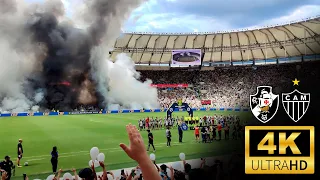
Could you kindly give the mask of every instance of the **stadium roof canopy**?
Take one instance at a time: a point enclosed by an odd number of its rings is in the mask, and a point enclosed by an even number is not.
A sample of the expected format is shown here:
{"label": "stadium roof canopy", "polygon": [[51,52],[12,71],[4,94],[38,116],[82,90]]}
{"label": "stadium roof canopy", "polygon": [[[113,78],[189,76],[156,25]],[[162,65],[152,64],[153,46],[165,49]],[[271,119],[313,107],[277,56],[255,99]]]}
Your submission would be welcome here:
{"label": "stadium roof canopy", "polygon": [[215,32],[195,33],[125,33],[118,38],[111,53],[111,58],[114,60],[117,54],[124,52],[134,60],[136,64],[143,64],[147,65],[154,64],[170,64],[171,58],[171,51],[175,49],[202,49],[203,56],[203,63],[216,62],[224,62],[247,61],[273,59],[297,57],[320,54],[320,17],[306,19],[301,21],[284,24],[253,29],[245,29],[234,31]]}

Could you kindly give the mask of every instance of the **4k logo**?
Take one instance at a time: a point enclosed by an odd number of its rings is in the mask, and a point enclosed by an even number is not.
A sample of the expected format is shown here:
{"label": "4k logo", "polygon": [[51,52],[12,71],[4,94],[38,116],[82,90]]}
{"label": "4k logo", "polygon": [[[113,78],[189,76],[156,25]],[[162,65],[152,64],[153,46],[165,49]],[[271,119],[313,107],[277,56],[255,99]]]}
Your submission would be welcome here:
{"label": "4k logo", "polygon": [[309,106],[310,100],[310,93],[300,93],[296,88],[293,92],[289,93],[283,93],[282,96],[282,103],[284,108],[286,112],[293,121],[298,122],[303,116],[306,113]]}
{"label": "4k logo", "polygon": [[279,95],[276,95],[272,93],[272,87],[270,86],[257,86],[257,91],[255,95],[250,95],[250,104],[251,110],[253,114],[257,119],[263,123],[265,123],[271,120],[277,112],[279,104]]}

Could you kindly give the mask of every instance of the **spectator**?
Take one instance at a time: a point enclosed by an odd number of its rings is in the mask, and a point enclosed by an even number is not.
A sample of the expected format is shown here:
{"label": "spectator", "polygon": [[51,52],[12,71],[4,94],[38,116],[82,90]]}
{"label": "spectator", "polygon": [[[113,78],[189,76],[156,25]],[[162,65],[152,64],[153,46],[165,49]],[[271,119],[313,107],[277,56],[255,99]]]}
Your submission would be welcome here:
{"label": "spectator", "polygon": [[130,142],[130,143],[129,147],[122,143],[121,142],[120,146],[127,155],[132,159],[138,162],[143,174],[144,180],[161,180],[161,179],[157,171],[154,167],[154,165],[150,159],[145,148],[142,137],[136,127],[130,124],[126,127]]}
{"label": "spectator", "polygon": [[[168,166],[164,164],[160,166],[160,175],[162,179],[163,180],[174,180],[174,171],[172,167],[170,165],[170,167],[166,167]],[[170,176],[168,176],[167,169],[168,168],[170,169]]]}
{"label": "spectator", "polygon": [[73,168],[72,171],[74,174],[74,178],[75,176],[74,180],[78,180],[78,176],[76,171],[77,170]]}
{"label": "spectator", "polygon": [[167,147],[170,147],[171,145],[171,133],[170,128],[171,127],[167,126],[166,134],[167,140]]}
{"label": "spectator", "polygon": [[14,165],[12,161],[11,161],[9,156],[5,156],[5,160],[0,163],[0,171],[4,174],[6,175],[4,176],[6,180],[10,180],[12,174],[11,172],[14,167]]}
{"label": "spectator", "polygon": [[222,124],[219,122],[217,126],[218,134],[219,138],[218,136],[219,140],[221,140],[221,136]]}
{"label": "spectator", "polygon": [[226,140],[230,139],[229,138],[229,123],[226,123],[224,127],[225,139]]}
{"label": "spectator", "polygon": [[88,168],[83,168],[85,169],[80,170],[79,174],[80,175],[78,176],[84,180],[97,180],[95,177],[94,173],[93,173],[92,169]]}
{"label": "spectator", "polygon": [[58,160],[58,153],[57,148],[58,147],[54,146],[51,153],[51,158],[52,170],[54,174],[57,172]]}
{"label": "spectator", "polygon": [[206,135],[207,132],[205,128],[205,127],[204,125],[201,129],[202,141],[204,143],[208,142],[207,141],[207,133]]}
{"label": "spectator", "polygon": [[7,172],[6,171],[2,171],[2,173],[1,180],[6,180],[8,176],[7,177]]}

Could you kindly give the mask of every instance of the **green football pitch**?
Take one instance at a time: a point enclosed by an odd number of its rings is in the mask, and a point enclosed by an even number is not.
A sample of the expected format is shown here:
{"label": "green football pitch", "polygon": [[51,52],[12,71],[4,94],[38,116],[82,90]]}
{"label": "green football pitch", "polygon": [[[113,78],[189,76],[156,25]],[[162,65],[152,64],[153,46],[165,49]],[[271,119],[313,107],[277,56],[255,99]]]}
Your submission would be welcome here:
{"label": "green football pitch", "polygon": [[[73,168],[80,169],[88,166],[90,158],[89,152],[92,147],[97,147],[104,153],[106,157],[105,161],[109,170],[118,169],[136,166],[136,163],[128,157],[119,147],[119,143],[128,143],[125,127],[129,122],[137,126],[137,122],[140,118],[151,117],[165,117],[165,113],[127,113],[129,114],[83,115],[55,116],[27,117],[9,117],[0,119],[0,158],[4,158],[8,154],[15,163],[17,155],[17,147],[18,139],[23,139],[24,155],[21,163],[28,162],[29,166],[16,169],[16,177],[21,177],[24,172],[29,176],[44,178],[51,172],[50,155],[53,146],[57,146],[59,153],[59,163],[58,168],[67,171]],[[178,143],[178,134],[177,129],[172,129],[172,147],[166,147],[166,143],[165,130],[154,130],[153,133],[155,138],[156,156],[157,163],[176,161],[179,160],[178,154],[184,151],[187,159],[191,159],[209,156],[213,154],[219,156],[225,153],[229,153],[234,149],[229,146],[232,140],[215,142],[206,144],[196,143],[194,139],[194,132],[189,130],[184,132],[183,143]],[[198,116],[218,114],[236,114],[240,116],[240,119],[246,119],[251,113],[237,112],[206,112],[196,111],[193,116]],[[147,141],[147,131],[140,131],[146,143]],[[181,116],[186,115],[186,112],[175,112],[173,116]],[[236,141],[231,145],[241,145],[241,142]]]}

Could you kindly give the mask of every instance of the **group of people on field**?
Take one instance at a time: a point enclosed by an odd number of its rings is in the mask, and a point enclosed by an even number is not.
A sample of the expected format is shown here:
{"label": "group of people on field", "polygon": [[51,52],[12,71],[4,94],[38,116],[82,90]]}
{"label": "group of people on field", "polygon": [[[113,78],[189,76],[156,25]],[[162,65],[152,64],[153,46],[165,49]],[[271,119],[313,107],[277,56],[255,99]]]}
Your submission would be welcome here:
{"label": "group of people on field", "polygon": [[[199,125],[196,125],[194,129],[195,137],[196,141],[205,143],[214,141],[215,140],[220,140],[223,138],[222,135],[222,130],[224,133],[224,139],[227,140],[230,138],[230,132],[232,129],[232,139],[240,139],[244,137],[244,124],[240,122],[240,118],[237,116],[224,116],[220,115],[222,116],[217,116],[209,117],[211,116],[206,116],[200,119]],[[200,141],[200,135],[201,133],[201,137],[202,141]]]}
{"label": "group of people on field", "polygon": [[148,117],[138,120],[138,126],[140,130],[140,131],[145,130],[152,130],[163,129],[167,127],[169,127],[173,128],[178,126],[179,122],[183,120],[183,118],[179,118],[178,116],[176,117],[169,118],[165,117],[164,118],[158,117],[152,117],[150,118]]}

